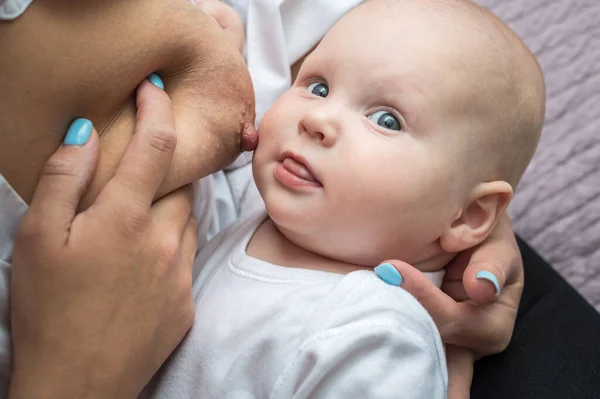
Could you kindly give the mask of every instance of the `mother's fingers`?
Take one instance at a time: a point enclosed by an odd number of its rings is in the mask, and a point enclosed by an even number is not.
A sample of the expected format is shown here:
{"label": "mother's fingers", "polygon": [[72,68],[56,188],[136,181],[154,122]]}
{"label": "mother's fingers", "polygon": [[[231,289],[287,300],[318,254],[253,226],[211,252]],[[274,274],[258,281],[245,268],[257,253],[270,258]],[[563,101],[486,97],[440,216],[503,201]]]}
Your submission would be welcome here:
{"label": "mother's fingers", "polygon": [[464,272],[463,281],[466,292],[470,298],[477,303],[488,304],[495,302],[507,286],[513,286],[510,297],[504,294],[504,300],[509,301],[514,305],[518,305],[523,285],[523,265],[519,249],[508,216],[504,215],[497,226],[487,240],[473,250]]}
{"label": "mother's fingers", "polygon": [[375,272],[387,282],[389,283],[394,280],[383,276],[382,272],[390,274],[394,273],[387,265],[391,265],[401,276],[399,285],[416,298],[431,316],[444,339],[444,331],[451,330],[454,328],[454,321],[457,313],[460,309],[458,303],[433,284],[423,273],[412,266],[404,262],[396,260],[389,260],[375,268]]}
{"label": "mother's fingers", "polygon": [[478,357],[502,352],[508,345],[512,336],[518,308],[518,303],[516,306],[510,302],[504,302],[501,297],[495,302],[488,305],[480,305],[470,301],[458,303],[459,311],[455,314],[454,327],[441,331],[444,342],[473,349]]}
{"label": "mother's fingers", "polygon": [[[421,272],[407,263],[395,260],[389,260],[383,265],[377,266],[376,271],[380,277],[384,269],[389,274],[389,268],[382,268],[385,264],[393,266],[402,276],[400,285],[418,300],[428,312],[437,326],[444,343],[470,348],[480,356],[497,353],[506,348],[511,337],[518,307],[519,287],[515,285],[508,285],[493,304],[485,305],[479,305],[470,300],[461,302],[456,301],[437,287]],[[386,282],[392,278],[385,277]]]}
{"label": "mother's fingers", "polygon": [[[165,343],[172,347],[176,346],[192,325],[194,319],[195,307],[192,292],[193,266],[197,249],[198,237],[198,225],[194,216],[191,212],[192,202],[192,187],[186,186],[163,197],[152,206],[152,228],[154,232],[149,234],[158,240],[151,244],[159,249],[158,256],[167,259],[163,272],[171,276],[165,280],[171,285],[163,287],[174,296],[172,300],[177,303],[178,319],[174,324],[162,326],[161,335]],[[156,363],[160,365],[160,353],[156,359]]]}
{"label": "mother's fingers", "polygon": [[469,299],[468,295],[463,284],[464,273],[472,254],[472,249],[470,250],[466,250],[456,255],[454,259],[446,267],[446,271],[441,288],[442,290],[456,301],[463,301]]}
{"label": "mother's fingers", "polygon": [[[194,260],[197,248],[198,236],[198,225],[196,220],[193,215],[190,215],[183,229],[177,256],[167,273],[171,274],[174,277],[167,279],[170,286],[163,288],[171,293],[172,300],[177,303],[177,313],[173,313],[178,317],[173,324],[164,325],[160,334],[164,343],[173,348],[179,343],[184,335],[191,327],[193,323],[195,312],[195,305],[192,292],[193,270]],[[156,359],[156,364],[160,364],[164,360],[159,353]]]}
{"label": "mother's fingers", "polygon": [[[99,150],[98,136],[90,121],[86,119],[77,119],[71,125],[68,131],[63,144],[48,160],[44,166],[29,209],[20,230],[26,230],[30,227],[48,240],[54,240],[54,242],[66,243],[69,235],[70,227],[78,208],[80,200],[94,173],[98,158]],[[29,226],[34,222],[36,226]]]}
{"label": "mother's fingers", "polygon": [[[115,197],[123,199],[137,207],[143,205],[149,208],[171,164],[177,141],[174,116],[172,110],[171,101],[166,93],[154,84],[144,80],[138,89],[137,96],[138,115],[134,134],[117,170],[115,175],[100,194],[97,203],[106,201],[105,197],[109,197],[108,202],[114,203]],[[160,78],[156,75],[152,75],[154,81]]]}
{"label": "mother's fingers", "polygon": [[[474,349],[478,356],[488,355],[498,353],[506,349],[511,339],[518,310],[521,295],[523,288],[523,279],[521,273],[521,277],[510,280],[504,280],[506,283],[499,295],[494,295],[494,300],[490,303],[478,303],[473,300],[469,300],[458,303],[458,311],[455,315],[455,328],[445,332],[444,340],[449,343]],[[465,280],[472,279],[471,283],[482,285],[488,290],[493,289],[493,284],[476,280],[477,273],[470,273],[468,269],[465,273]],[[473,268],[472,272],[478,271],[479,262],[468,266]],[[485,270],[489,269],[492,263],[488,263]]]}
{"label": "mother's fingers", "polygon": [[[506,284],[505,274],[513,264],[506,263],[502,263],[502,258],[497,254],[501,248],[493,243],[488,243],[481,249],[469,250],[459,254],[446,268],[447,272],[442,285],[442,290],[457,301],[462,301],[470,299],[477,303],[484,304],[489,304],[495,302],[498,296]],[[511,251],[504,250],[505,254]]]}
{"label": "mother's fingers", "polygon": [[157,228],[161,229],[167,226],[180,237],[187,223],[192,211],[193,197],[192,189],[191,185],[187,185],[163,197],[154,203],[151,210],[151,218],[153,223]]}
{"label": "mother's fingers", "polygon": [[448,399],[468,399],[470,396],[470,391],[473,375],[473,369],[475,358],[474,353],[469,349],[458,347],[451,345],[446,345],[446,356],[448,371]]}

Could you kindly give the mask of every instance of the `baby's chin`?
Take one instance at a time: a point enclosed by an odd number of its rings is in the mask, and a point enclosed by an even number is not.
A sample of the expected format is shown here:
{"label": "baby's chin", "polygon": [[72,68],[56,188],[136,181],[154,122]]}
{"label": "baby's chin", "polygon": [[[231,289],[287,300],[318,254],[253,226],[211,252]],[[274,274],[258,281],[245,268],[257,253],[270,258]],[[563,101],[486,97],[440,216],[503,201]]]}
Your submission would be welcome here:
{"label": "baby's chin", "polygon": [[356,247],[348,246],[345,251],[341,250],[335,252],[329,251],[320,251],[328,253],[325,256],[335,261],[361,268],[372,269],[384,262],[391,260],[397,260],[406,263],[423,272],[434,272],[443,269],[453,258],[454,254],[441,253],[431,258],[426,258],[412,259],[406,256],[400,254],[388,253],[383,252],[379,253],[366,251],[365,253],[350,253],[356,250]]}

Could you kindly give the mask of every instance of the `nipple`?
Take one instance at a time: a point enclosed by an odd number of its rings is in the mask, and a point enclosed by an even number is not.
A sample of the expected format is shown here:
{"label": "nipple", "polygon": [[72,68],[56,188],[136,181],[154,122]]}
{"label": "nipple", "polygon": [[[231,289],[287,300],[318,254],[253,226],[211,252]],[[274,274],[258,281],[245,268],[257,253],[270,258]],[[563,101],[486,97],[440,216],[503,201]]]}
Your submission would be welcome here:
{"label": "nipple", "polygon": [[246,124],[242,132],[241,141],[241,151],[254,151],[258,144],[258,133],[254,126],[250,124]]}

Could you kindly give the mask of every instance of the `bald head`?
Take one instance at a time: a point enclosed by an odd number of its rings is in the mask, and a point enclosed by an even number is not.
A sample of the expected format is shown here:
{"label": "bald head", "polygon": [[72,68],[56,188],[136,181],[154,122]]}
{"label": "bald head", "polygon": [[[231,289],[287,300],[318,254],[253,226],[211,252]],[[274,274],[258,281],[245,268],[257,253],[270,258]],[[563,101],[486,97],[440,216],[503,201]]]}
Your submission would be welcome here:
{"label": "bald head", "polygon": [[[467,33],[470,27],[474,35],[479,32],[479,36],[472,37],[473,49],[479,53],[479,58],[474,51],[472,64],[479,71],[473,72],[479,79],[472,81],[473,105],[482,118],[470,132],[473,138],[470,150],[472,156],[471,160],[482,171],[484,180],[504,180],[516,187],[533,156],[540,137],[544,120],[545,106],[545,86],[542,72],[536,58],[522,40],[493,13],[467,0],[429,0],[439,5],[440,13],[447,7],[447,12],[452,11],[462,23]],[[424,6],[429,1],[421,1]]]}
{"label": "bald head", "polygon": [[463,116],[461,125],[456,134],[469,136],[463,142],[467,156],[463,157],[466,170],[473,171],[473,178],[486,181],[503,180],[516,187],[534,153],[541,134],[545,109],[545,86],[542,72],[536,58],[519,37],[494,14],[470,1],[464,0],[369,0],[362,7],[396,7],[400,13],[417,13],[431,21],[427,29],[438,29],[438,38],[443,41],[448,74],[461,83],[453,87],[451,98],[444,99],[452,102],[451,109],[454,114]]}

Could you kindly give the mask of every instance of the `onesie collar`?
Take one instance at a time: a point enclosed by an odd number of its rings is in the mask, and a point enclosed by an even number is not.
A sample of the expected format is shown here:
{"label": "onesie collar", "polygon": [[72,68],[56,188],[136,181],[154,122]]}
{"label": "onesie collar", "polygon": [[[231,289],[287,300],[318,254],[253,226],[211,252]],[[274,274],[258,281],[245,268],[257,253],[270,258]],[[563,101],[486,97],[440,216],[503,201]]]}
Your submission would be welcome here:
{"label": "onesie collar", "polygon": [[12,261],[12,256],[14,244],[15,234],[20,223],[28,208],[27,204],[23,200],[0,173],[0,260],[10,264]]}

